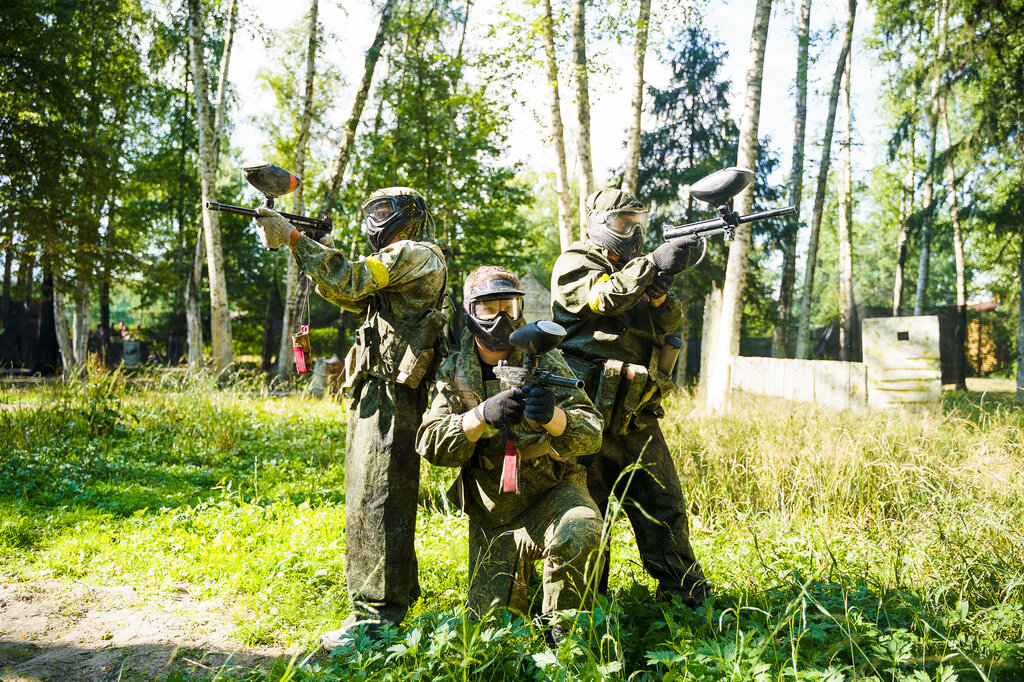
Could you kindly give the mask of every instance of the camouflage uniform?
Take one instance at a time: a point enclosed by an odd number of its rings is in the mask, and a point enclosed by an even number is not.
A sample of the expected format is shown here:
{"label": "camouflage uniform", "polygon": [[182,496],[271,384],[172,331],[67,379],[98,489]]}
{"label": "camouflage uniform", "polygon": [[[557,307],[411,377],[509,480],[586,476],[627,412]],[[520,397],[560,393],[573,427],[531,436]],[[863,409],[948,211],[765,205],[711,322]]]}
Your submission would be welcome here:
{"label": "camouflage uniform", "polygon": [[[654,266],[642,256],[623,264],[613,263],[604,249],[587,242],[575,242],[555,263],[552,276],[552,318],[569,332],[559,347],[573,371],[586,382],[588,392],[604,420],[605,430],[601,452],[587,464],[589,490],[598,507],[606,512],[609,498],[613,494],[620,500],[633,528],[645,569],[658,580],[661,592],[680,595],[691,604],[704,600],[704,576],[691,548],[686,510],[678,475],[657,419],[664,415],[660,397],[672,389],[671,378],[657,369],[658,354],[665,336],[675,330],[682,320],[681,306],[671,293],[659,307],[651,306],[645,292],[657,273]],[[628,364],[635,365],[635,378],[629,381],[626,373]],[[606,591],[608,566],[606,560],[601,589]]]}
{"label": "camouflage uniform", "polygon": [[415,449],[416,430],[425,407],[429,381],[422,381],[437,365],[437,343],[446,318],[440,311],[447,280],[446,264],[440,249],[432,243],[400,240],[368,256],[354,260],[303,235],[292,249],[300,265],[316,284],[319,295],[349,311],[367,313],[346,359],[346,387],[353,399],[348,414],[345,472],[346,476],[346,558],[348,589],[354,608],[347,625],[359,620],[400,622],[419,592],[414,536],[420,465]]}
{"label": "camouflage uniform", "polygon": [[[595,560],[601,533],[601,516],[586,490],[586,474],[575,458],[597,451],[601,436],[600,419],[586,395],[578,389],[552,387],[557,406],[565,412],[567,421],[564,433],[554,438],[540,427],[533,428],[525,422],[503,431],[489,425],[478,442],[469,442],[462,428],[462,414],[503,390],[498,380],[484,381],[472,333],[464,329],[461,339],[461,352],[448,358],[441,368],[417,440],[417,449],[427,461],[440,466],[461,467],[461,474],[449,492],[450,500],[470,516],[469,560],[469,605],[480,615],[493,606],[506,606],[525,613],[528,609],[527,584],[533,562],[544,558],[542,612],[578,608],[590,602],[586,590],[586,567]],[[519,493],[500,493],[501,464],[509,436],[518,440],[520,462]],[[569,375],[568,367],[556,350],[539,357],[539,367],[561,375]],[[507,361],[514,366],[522,363],[522,354],[514,348]]]}

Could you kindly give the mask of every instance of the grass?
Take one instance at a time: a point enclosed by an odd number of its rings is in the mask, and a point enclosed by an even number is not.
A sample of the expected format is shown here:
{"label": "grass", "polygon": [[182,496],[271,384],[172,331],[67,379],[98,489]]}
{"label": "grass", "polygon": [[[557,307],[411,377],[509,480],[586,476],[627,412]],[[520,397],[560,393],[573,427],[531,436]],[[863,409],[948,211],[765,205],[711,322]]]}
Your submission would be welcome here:
{"label": "grass", "polygon": [[[448,510],[443,495],[455,472],[423,467],[417,542],[423,596],[400,629],[388,629],[377,643],[361,638],[329,658],[315,654],[251,673],[251,679],[582,679],[885,680],[1024,679],[1024,417],[1004,393],[945,394],[942,417],[844,414],[763,404],[746,405],[734,416],[710,419],[697,415],[688,396],[675,399],[664,422],[690,504],[693,545],[719,595],[697,611],[655,599],[624,519],[614,523],[611,590],[590,613],[568,614],[570,639],[550,649],[537,619],[515,619],[500,613],[483,623],[467,617],[462,606],[466,588],[466,520]],[[211,378],[131,381],[117,374],[93,374],[82,384],[0,390],[0,433],[6,434],[0,464],[0,577],[10,580],[46,576],[104,584],[132,584],[156,593],[181,587],[231,604],[241,643],[298,645],[313,651],[319,632],[337,625],[347,613],[344,556],[344,403],[267,395],[255,375],[220,388]]]}

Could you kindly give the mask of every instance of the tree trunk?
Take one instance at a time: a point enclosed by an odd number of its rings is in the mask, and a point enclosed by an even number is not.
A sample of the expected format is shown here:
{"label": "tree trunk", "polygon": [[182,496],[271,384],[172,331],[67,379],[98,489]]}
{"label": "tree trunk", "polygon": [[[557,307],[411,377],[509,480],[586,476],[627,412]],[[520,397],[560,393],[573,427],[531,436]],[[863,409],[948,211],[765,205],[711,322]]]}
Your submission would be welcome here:
{"label": "tree trunk", "polygon": [[262,370],[269,375],[275,367],[275,351],[276,347],[274,335],[274,321],[281,318],[283,303],[278,282],[277,273],[275,268],[267,303],[264,324],[264,333],[262,347]]}
{"label": "tree trunk", "polygon": [[[708,366],[708,384],[706,410],[713,413],[721,413],[726,409],[729,386],[731,357],[738,355],[743,301],[743,291],[746,278],[751,237],[750,225],[746,224],[737,227],[735,240],[730,244],[726,276],[722,292],[722,304],[715,345],[711,347]],[[756,169],[758,132],[764,60],[772,0],[758,0],[751,35],[749,63],[746,80],[746,90],[739,134],[737,166]],[[751,213],[753,201],[753,188],[749,186],[735,198],[734,208],[741,214]]]}
{"label": "tree trunk", "polygon": [[[304,98],[299,137],[297,142],[294,163],[294,171],[301,179],[304,175],[305,163],[310,134],[315,74],[315,62],[318,40],[318,0],[312,0],[310,7],[307,46]],[[294,355],[291,351],[291,336],[297,329],[295,311],[298,292],[298,266],[289,249],[285,254],[286,261],[285,294],[280,341],[277,355],[276,378],[280,384],[287,384]],[[304,201],[303,183],[300,182],[294,193],[294,210],[296,214],[303,215],[305,210]]]}
{"label": "tree trunk", "polygon": [[[453,243],[453,225],[452,210],[453,182],[452,178],[454,158],[453,151],[458,135],[456,124],[457,115],[453,103],[453,99],[457,95],[463,67],[463,51],[468,28],[469,15],[472,4],[472,0],[467,0],[459,44],[454,63],[458,66],[452,71],[451,84],[451,92],[453,97],[447,105],[447,132],[445,162],[445,187],[442,216],[442,225],[443,233],[441,237],[444,243],[449,244]],[[375,118],[375,131],[379,129],[381,123],[380,116],[382,112],[378,106],[378,114]],[[390,59],[388,72],[390,76]]]}
{"label": "tree trunk", "polygon": [[712,282],[710,292],[705,296],[700,353],[699,385],[697,398],[699,404],[706,404],[708,389],[711,357],[713,350],[717,343],[718,323],[721,311],[722,293],[716,284]]}
{"label": "tree trunk", "polygon": [[929,138],[926,169],[926,176],[923,191],[923,208],[925,212],[921,232],[921,246],[914,309],[914,315],[922,315],[925,308],[930,266],[931,244],[931,235],[935,212],[934,199],[936,143],[938,122],[938,101],[940,94],[941,76],[941,63],[944,57],[945,47],[945,32],[943,27],[944,3],[940,1],[935,8],[935,28],[939,39],[931,87],[931,95],[928,113]]}
{"label": "tree trunk", "polygon": [[893,317],[899,316],[902,305],[905,267],[907,251],[907,242],[909,231],[909,223],[914,211],[914,205],[916,184],[914,135],[910,134],[909,139],[910,146],[908,179],[901,206],[896,247],[896,266],[893,291]]}
{"label": "tree trunk", "polygon": [[0,330],[0,365],[7,363],[13,364],[15,358],[13,352],[14,331],[11,317],[11,290],[13,250],[9,247],[4,250],[4,267],[2,289],[0,296]]}
{"label": "tree trunk", "polygon": [[809,327],[811,314],[811,299],[813,288],[819,235],[831,154],[831,145],[842,77],[852,44],[852,38],[856,9],[856,0],[848,0],[847,21],[843,47],[839,56],[834,74],[820,162],[809,239],[807,260],[801,296],[801,311],[797,337],[796,358],[808,358]]}
{"label": "tree trunk", "polygon": [[90,296],[90,280],[88,272],[84,267],[76,275],[74,295],[74,307],[72,315],[71,342],[72,340],[74,366],[73,375],[78,378],[85,374],[88,358],[88,339],[90,327],[89,320]]}
{"label": "tree trunk", "polygon": [[945,96],[941,95],[939,101],[939,106],[947,152],[946,159],[946,169],[948,189],[950,197],[950,215],[952,224],[956,279],[957,324],[956,331],[956,353],[955,370],[957,390],[966,391],[966,358],[965,354],[966,340],[966,282],[965,259],[958,201],[954,156]]}
{"label": "tree trunk", "polygon": [[844,133],[841,142],[838,188],[839,285],[840,291],[839,303],[840,361],[853,361],[854,322],[856,315],[853,287],[853,253],[851,141],[852,125],[852,116],[850,96],[851,92],[852,50],[847,56],[843,93],[845,121]]}
{"label": "tree trunk", "polygon": [[[203,223],[203,234],[207,255],[210,295],[210,323],[214,363],[217,373],[224,373],[232,364],[232,341],[221,234],[219,224],[218,214],[204,207],[207,201],[215,201],[216,162],[215,146],[217,133],[214,129],[210,110],[209,91],[204,64],[202,22],[199,0],[189,0],[189,37],[198,126],[200,179]],[[230,51],[231,41],[227,39],[224,50]],[[234,24],[229,21],[229,35],[234,29]],[[226,58],[221,65],[228,64]]]}
{"label": "tree trunk", "polygon": [[[14,298],[21,301],[16,318],[15,354],[23,366],[32,366],[36,363],[34,342],[29,336],[29,330],[28,323],[30,306],[33,298],[33,282],[36,257],[31,253],[21,253],[20,262],[18,271],[16,292]],[[47,294],[52,300],[54,287],[52,273],[49,280],[50,289],[43,291],[44,301]],[[48,270],[44,269],[44,281]],[[60,362],[55,353],[54,359]],[[56,362],[53,369],[56,373]]]}
{"label": "tree trunk", "polygon": [[75,362],[72,339],[67,322],[64,296],[57,286],[53,288],[53,309],[56,334],[60,351],[63,373],[63,377],[66,381],[75,375]]}
{"label": "tree trunk", "polygon": [[218,85],[216,102],[214,112],[214,131],[213,157],[214,169],[219,168],[219,162],[226,117],[226,99],[229,68],[238,11],[238,0],[232,0],[227,27],[225,32],[224,45],[218,76]]}
{"label": "tree trunk", "polygon": [[103,272],[103,278],[100,287],[100,324],[98,338],[100,346],[99,350],[101,366],[105,367],[110,338],[110,274],[108,269]]}
{"label": "tree trunk", "polygon": [[594,182],[591,149],[590,112],[585,26],[585,0],[572,0],[573,50],[578,126],[577,137],[579,200],[581,236],[584,232],[587,218],[587,211],[585,205],[586,198],[594,191]]}
{"label": "tree trunk", "polygon": [[201,369],[203,362],[204,338],[200,296],[202,276],[202,264],[205,257],[205,244],[201,228],[195,245],[192,264],[185,292],[186,319],[188,343],[188,372],[193,373]]}
{"label": "tree trunk", "polygon": [[175,208],[177,228],[176,253],[176,263],[177,285],[175,291],[170,334],[169,333],[166,362],[169,365],[178,363],[182,356],[188,329],[185,306],[185,291],[188,286],[186,252],[186,228],[184,212],[185,203],[186,161],[187,156],[186,137],[190,125],[188,119],[189,61],[186,54],[184,61],[184,74],[182,90],[181,127],[179,131],[178,168],[178,191]]}
{"label": "tree trunk", "polygon": [[644,75],[644,68],[651,8],[651,0],[640,0],[634,56],[634,83],[631,102],[631,120],[627,138],[625,166],[621,190],[635,196],[637,192],[641,138],[641,117],[643,101]]}
{"label": "tree trunk", "polygon": [[54,307],[54,284],[51,270],[44,266],[41,291],[39,335],[34,344],[35,358],[32,367],[33,371],[43,374],[56,374],[61,363],[59,348],[55,326],[56,318]]}
{"label": "tree trunk", "polygon": [[[914,315],[922,315],[926,302],[927,285],[929,277],[931,246],[931,233],[934,214],[934,173],[937,126],[937,118],[932,112],[928,114],[929,127],[929,136],[925,178],[922,201],[924,213],[921,230],[921,240],[917,282],[914,304]],[[933,108],[936,100],[932,100]]]}
{"label": "tree trunk", "polygon": [[799,20],[797,31],[798,47],[795,87],[797,99],[795,113],[794,136],[790,182],[790,204],[797,206],[797,213],[786,220],[782,241],[783,251],[782,274],[777,309],[777,325],[773,333],[772,356],[778,358],[789,357],[790,320],[796,271],[796,245],[799,227],[799,212],[802,194],[807,98],[807,83],[811,0],[801,0]]}
{"label": "tree trunk", "polygon": [[325,196],[321,205],[319,217],[324,218],[328,216],[338,195],[354,142],[357,128],[371,86],[374,70],[380,54],[394,10],[396,0],[387,0],[381,12],[378,29],[373,42],[366,54],[364,64],[364,72],[359,90],[354,101],[352,111],[344,129],[339,147],[339,154],[332,169]]}
{"label": "tree trunk", "polygon": [[687,371],[687,364],[690,328],[689,312],[692,293],[692,288],[688,279],[683,277],[677,288],[680,306],[683,312],[683,320],[675,333],[681,339],[680,353],[672,380],[677,386],[686,384],[688,378]]}
{"label": "tree trunk", "polygon": [[21,294],[23,302],[31,303],[33,296],[33,284],[35,265],[35,256],[23,253],[21,256],[18,277],[18,288]]}
{"label": "tree trunk", "polygon": [[574,240],[574,232],[571,196],[569,185],[565,147],[564,130],[560,102],[557,60],[554,41],[554,25],[550,0],[542,0],[541,30],[544,41],[547,68],[553,139],[556,155],[556,188],[558,196],[560,250],[564,253]]}

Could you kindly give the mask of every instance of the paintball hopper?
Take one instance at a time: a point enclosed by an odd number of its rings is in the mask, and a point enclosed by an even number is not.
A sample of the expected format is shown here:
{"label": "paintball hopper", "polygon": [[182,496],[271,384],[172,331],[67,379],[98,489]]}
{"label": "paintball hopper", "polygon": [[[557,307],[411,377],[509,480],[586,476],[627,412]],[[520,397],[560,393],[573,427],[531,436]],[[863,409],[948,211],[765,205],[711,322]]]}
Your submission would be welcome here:
{"label": "paintball hopper", "polygon": [[242,167],[243,174],[248,183],[267,197],[271,199],[290,193],[298,187],[300,179],[288,170],[274,164],[261,160],[244,163]]}
{"label": "paintball hopper", "polygon": [[[291,172],[274,164],[261,160],[243,164],[242,169],[245,178],[249,184],[263,194],[265,198],[263,204],[266,208],[274,208],[274,198],[293,192],[299,185],[301,180]],[[319,240],[330,234],[333,228],[331,219],[327,217],[322,219],[281,212],[281,216],[293,224],[296,229],[314,239]],[[255,218],[259,217],[257,211],[248,208],[208,201],[204,203],[206,209]]]}
{"label": "paintball hopper", "polygon": [[561,325],[548,320],[539,320],[528,324],[516,330],[509,337],[509,342],[524,353],[532,355],[540,355],[554,349],[561,341],[567,332]]}
{"label": "paintball hopper", "polygon": [[724,205],[750,183],[754,176],[752,170],[736,167],[730,167],[715,172],[692,184],[689,189],[690,195],[699,200],[714,206]]}

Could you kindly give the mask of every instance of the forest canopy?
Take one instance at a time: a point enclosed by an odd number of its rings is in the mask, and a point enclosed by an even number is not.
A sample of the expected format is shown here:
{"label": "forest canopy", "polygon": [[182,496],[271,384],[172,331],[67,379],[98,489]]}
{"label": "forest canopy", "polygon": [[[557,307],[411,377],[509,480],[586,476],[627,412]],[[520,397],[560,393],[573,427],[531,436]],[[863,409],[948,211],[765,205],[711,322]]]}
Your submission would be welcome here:
{"label": "forest canopy", "polygon": [[[286,255],[261,249],[246,218],[203,211],[204,200],[251,206],[259,199],[237,171],[257,138],[259,155],[302,176],[303,190],[278,201],[282,210],[334,218],[334,245],[353,258],[368,252],[356,207],[373,189],[411,185],[428,197],[434,237],[448,252],[454,306],[464,274],[481,264],[502,263],[547,283],[555,256],[579,235],[581,197],[602,186],[623,186],[651,207],[647,247],[658,244],[662,227],[713,216],[686,188],[708,172],[742,162],[756,168],[752,209],[799,204],[799,218],[756,222],[746,255],[712,239],[704,265],[674,285],[689,314],[683,337],[700,337],[705,297],[715,287],[740,300],[742,352],[783,357],[856,357],[855,328],[861,317],[951,309],[986,332],[962,374],[1013,373],[1020,322],[1021,225],[1024,4],[946,0],[934,5],[875,0],[867,5],[782,7],[763,0],[738,24],[752,27],[751,58],[742,59],[747,29],[726,31],[713,1],[661,7],[646,2],[481,4],[428,0],[396,0],[354,8],[343,26],[337,7],[310,2],[280,26],[263,19],[267,8],[235,0],[69,2],[10,0],[0,14],[0,252],[4,263],[0,360],[4,365],[72,372],[86,360],[90,335],[109,343],[111,326],[123,321],[149,342],[154,359],[224,368],[247,356],[287,379],[282,332],[296,329],[306,285]],[[314,295],[310,311],[319,353],[344,353],[355,323]],[[760,75],[783,69],[795,75],[786,92],[764,92],[792,112],[784,123],[746,114],[762,110]],[[252,80],[236,53],[258,40],[262,65]],[[838,347],[820,342],[829,327],[840,329]],[[768,43],[755,51],[761,29]]]}

